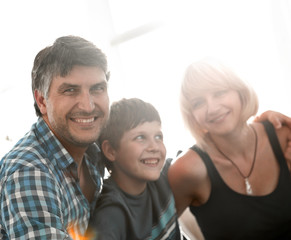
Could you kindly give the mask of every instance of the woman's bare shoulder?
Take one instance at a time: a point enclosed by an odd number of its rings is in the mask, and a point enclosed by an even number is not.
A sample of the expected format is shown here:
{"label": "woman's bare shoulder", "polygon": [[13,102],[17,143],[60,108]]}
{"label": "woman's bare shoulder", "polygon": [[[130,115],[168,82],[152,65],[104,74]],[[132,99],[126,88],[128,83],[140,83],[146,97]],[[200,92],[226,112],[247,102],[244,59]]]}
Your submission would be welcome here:
{"label": "woman's bare shoulder", "polygon": [[175,197],[177,211],[180,215],[188,205],[200,205],[206,201],[209,195],[210,191],[210,184],[208,176],[206,167],[204,163],[198,154],[194,150],[189,149],[184,153],[170,166],[169,173],[169,182]]}
{"label": "woman's bare shoulder", "polygon": [[172,164],[169,170],[169,175],[176,179],[180,179],[184,181],[188,180],[193,181],[199,181],[199,179],[205,179],[205,178],[207,174],[206,168],[203,162],[198,154],[194,151],[190,149],[189,149],[180,155]]}

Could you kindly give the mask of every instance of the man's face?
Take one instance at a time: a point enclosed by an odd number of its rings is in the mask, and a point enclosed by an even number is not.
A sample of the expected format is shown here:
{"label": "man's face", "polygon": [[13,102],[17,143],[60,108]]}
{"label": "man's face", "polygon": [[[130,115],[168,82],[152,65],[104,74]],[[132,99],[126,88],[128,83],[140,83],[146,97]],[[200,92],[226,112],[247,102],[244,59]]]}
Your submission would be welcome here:
{"label": "man's face", "polygon": [[75,66],[67,77],[55,77],[52,81],[47,99],[43,99],[43,103],[40,108],[44,119],[54,133],[63,145],[68,149],[76,147],[85,148],[99,137],[100,132],[108,118],[109,106],[109,100],[107,90],[107,83],[105,73],[100,68],[94,67]]}

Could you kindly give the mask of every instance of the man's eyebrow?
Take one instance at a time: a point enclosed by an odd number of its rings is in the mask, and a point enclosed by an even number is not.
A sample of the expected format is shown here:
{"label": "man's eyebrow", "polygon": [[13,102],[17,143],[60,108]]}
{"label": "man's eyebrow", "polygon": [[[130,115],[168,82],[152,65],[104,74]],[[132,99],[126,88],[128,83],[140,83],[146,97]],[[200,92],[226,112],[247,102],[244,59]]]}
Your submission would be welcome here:
{"label": "man's eyebrow", "polygon": [[58,89],[60,90],[68,88],[77,88],[80,86],[76,84],[64,83],[62,83],[59,87]]}
{"label": "man's eyebrow", "polygon": [[107,87],[108,84],[107,81],[104,81],[97,83],[91,86],[95,87],[98,86],[103,86]]}

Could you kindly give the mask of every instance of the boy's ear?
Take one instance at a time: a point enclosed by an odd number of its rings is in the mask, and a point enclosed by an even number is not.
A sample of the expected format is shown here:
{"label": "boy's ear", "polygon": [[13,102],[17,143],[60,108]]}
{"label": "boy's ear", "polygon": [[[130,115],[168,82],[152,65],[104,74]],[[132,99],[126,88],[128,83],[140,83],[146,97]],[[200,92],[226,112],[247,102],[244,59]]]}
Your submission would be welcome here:
{"label": "boy's ear", "polygon": [[115,155],[116,151],[115,150],[111,145],[108,140],[104,140],[101,145],[101,146],[103,153],[107,159],[111,161],[115,161]]}

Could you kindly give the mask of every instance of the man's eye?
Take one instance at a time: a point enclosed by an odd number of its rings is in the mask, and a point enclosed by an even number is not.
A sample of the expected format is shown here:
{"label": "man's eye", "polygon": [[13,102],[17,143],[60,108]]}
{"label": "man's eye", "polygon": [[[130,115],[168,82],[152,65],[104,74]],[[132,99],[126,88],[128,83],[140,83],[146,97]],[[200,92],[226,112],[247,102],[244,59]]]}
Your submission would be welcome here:
{"label": "man's eye", "polygon": [[75,92],[75,89],[73,88],[67,88],[69,89],[65,89],[64,92],[66,93],[70,93]]}
{"label": "man's eye", "polygon": [[97,93],[102,93],[106,91],[106,86],[100,85],[96,86],[90,90],[92,91],[90,92]]}
{"label": "man's eye", "polygon": [[96,87],[91,90],[94,92],[100,92],[104,91],[104,88],[102,87]]}

